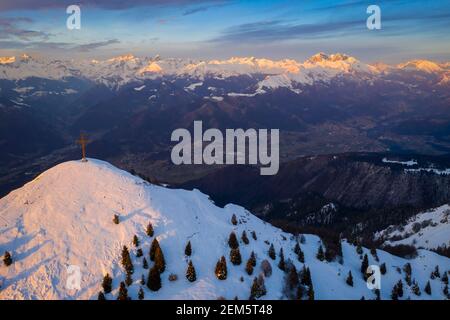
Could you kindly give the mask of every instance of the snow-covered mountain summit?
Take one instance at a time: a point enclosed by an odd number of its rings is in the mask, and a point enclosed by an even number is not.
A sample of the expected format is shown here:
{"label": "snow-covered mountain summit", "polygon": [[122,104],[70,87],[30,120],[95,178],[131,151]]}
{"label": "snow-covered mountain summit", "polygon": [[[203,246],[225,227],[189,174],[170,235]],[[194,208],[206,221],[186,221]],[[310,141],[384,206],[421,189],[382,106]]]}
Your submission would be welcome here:
{"label": "snow-covered mountain summit", "polygon": [[[146,299],[216,299],[220,297],[248,299],[254,278],[262,272],[261,263],[266,259],[271,266],[272,272],[263,276],[266,292],[262,299],[286,299],[285,272],[279,268],[281,259],[280,248],[284,250],[284,262],[292,261],[299,272],[305,265],[310,269],[315,299],[346,299],[375,298],[375,293],[367,288],[360,271],[362,255],[367,254],[370,264],[386,264],[386,274],[382,276],[381,298],[389,299],[394,283],[406,276],[397,270],[409,261],[412,267],[412,277],[422,289],[428,280],[431,282],[431,294],[415,295],[405,283],[404,298],[421,299],[443,299],[444,284],[440,279],[429,280],[429,276],[437,265],[444,274],[450,267],[450,259],[422,249],[416,259],[406,260],[378,250],[374,256],[366,249],[357,254],[355,247],[342,241],[342,263],[316,258],[321,241],[317,236],[305,235],[300,244],[304,257],[304,264],[293,250],[298,239],[264,222],[241,207],[229,204],[222,209],[214,205],[206,195],[198,191],[174,190],[150,184],[105,162],[91,159],[86,163],[75,161],[63,163],[45,172],[21,188],[0,199],[0,250],[11,252],[12,265],[0,264],[0,299],[95,299],[100,290],[103,276],[108,272],[112,277],[113,292],[106,295],[108,299],[117,298],[119,282],[126,280],[120,259],[121,251],[125,244],[129,249],[134,270],[127,294],[135,300],[141,287]],[[144,268],[144,257],[152,264],[149,258],[150,243],[157,238],[166,261],[165,271],[161,274],[162,288],[153,292],[140,282],[143,275],[147,280],[149,270]],[[230,261],[229,237],[232,231],[237,235],[242,262],[235,265]],[[69,266],[76,266],[81,272],[80,290],[68,289],[67,282],[72,275]],[[214,271],[217,262],[222,255],[226,257],[228,274],[226,280],[219,280]],[[192,283],[185,278],[188,261],[192,261],[196,271],[196,279]],[[252,275],[247,274],[246,263],[252,252],[256,255],[256,262]],[[185,246],[190,240],[193,250],[189,258],[185,254]],[[273,259],[269,257],[270,243],[274,246],[277,255]],[[145,232],[149,222],[153,225],[154,235],[150,236]],[[353,286],[347,285],[346,280],[350,270],[353,276]],[[140,240],[137,248],[132,242],[134,234]],[[240,238],[245,230],[248,237],[247,242]],[[114,214],[118,216],[120,223],[113,223]],[[139,249],[143,250],[143,256],[137,255]]]}
{"label": "snow-covered mountain summit", "polygon": [[387,72],[399,72],[415,70],[421,72],[437,74],[443,79],[449,72],[447,65],[425,60],[415,60],[380,70],[378,65],[372,65],[361,62],[357,58],[340,53],[332,54],[319,53],[302,62],[291,59],[274,60],[251,57],[233,57],[229,59],[219,60],[215,59],[209,60],[177,59],[156,57],[136,57],[130,54],[124,55],[103,60],[64,61],[41,58],[37,59],[26,55],[19,57],[12,56],[0,57],[0,79],[15,80],[21,80],[32,77],[51,79],[62,79],[70,77],[83,78],[112,87],[119,87],[130,82],[163,77],[174,77],[193,78],[202,80],[207,77],[214,77],[222,79],[243,75],[248,76],[262,75],[267,76],[266,82],[259,85],[274,88],[281,86],[290,87],[296,84],[309,85],[317,81],[327,82],[339,76],[344,76],[363,80],[369,77],[379,77],[380,71]]}

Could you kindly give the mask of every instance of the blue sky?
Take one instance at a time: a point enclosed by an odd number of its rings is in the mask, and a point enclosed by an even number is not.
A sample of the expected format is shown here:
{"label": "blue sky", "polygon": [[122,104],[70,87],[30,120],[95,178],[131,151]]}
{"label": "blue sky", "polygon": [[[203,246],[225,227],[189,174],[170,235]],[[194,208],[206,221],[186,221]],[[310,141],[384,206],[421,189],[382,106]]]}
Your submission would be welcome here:
{"label": "blue sky", "polygon": [[[232,56],[251,56],[271,58],[286,58],[303,59],[320,51],[329,53],[341,52],[353,55],[367,62],[379,61],[397,62],[414,58],[423,58],[450,61],[450,1],[384,0],[370,1],[352,0],[332,1],[318,0],[288,1],[255,1],[212,0],[208,1],[166,0],[147,1],[143,0],[86,0],[82,1],[66,0],[9,0],[0,2],[0,56],[25,52],[62,58],[104,58],[126,53],[149,56],[157,54],[173,57],[210,58],[226,58]],[[71,4],[79,4],[81,8],[81,30],[67,30],[66,25],[66,7]],[[367,7],[373,3],[381,7],[382,30],[371,30],[366,29]]]}

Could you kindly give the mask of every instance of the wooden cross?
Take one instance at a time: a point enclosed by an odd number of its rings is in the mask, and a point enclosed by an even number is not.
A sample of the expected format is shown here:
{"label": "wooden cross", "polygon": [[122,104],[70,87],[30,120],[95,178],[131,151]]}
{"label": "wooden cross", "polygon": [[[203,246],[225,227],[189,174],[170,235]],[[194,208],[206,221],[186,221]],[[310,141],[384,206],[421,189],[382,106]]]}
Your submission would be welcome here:
{"label": "wooden cross", "polygon": [[84,133],[81,133],[80,135],[80,139],[76,141],[77,143],[77,144],[81,145],[82,151],[82,162],[87,162],[86,155],[86,144],[90,142],[87,138]]}

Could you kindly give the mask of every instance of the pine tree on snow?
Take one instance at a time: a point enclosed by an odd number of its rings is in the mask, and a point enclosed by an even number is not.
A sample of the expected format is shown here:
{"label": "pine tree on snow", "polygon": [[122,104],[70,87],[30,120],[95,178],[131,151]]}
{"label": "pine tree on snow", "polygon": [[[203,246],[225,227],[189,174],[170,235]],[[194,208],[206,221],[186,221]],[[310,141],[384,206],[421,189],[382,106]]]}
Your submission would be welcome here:
{"label": "pine tree on snow", "polygon": [[255,267],[256,265],[256,257],[254,252],[252,251],[250,255],[249,261],[250,261],[252,266]]}
{"label": "pine tree on snow", "polygon": [[237,225],[237,218],[235,214],[233,214],[231,219],[231,223],[234,225]]}
{"label": "pine tree on snow", "polygon": [[160,273],[163,273],[165,271],[166,265],[164,255],[161,248],[158,246],[156,249],[154,259],[155,265],[158,269]]}
{"label": "pine tree on snow", "polygon": [[145,257],[143,259],[143,267],[144,269],[148,269],[148,263]]}
{"label": "pine tree on snow", "polygon": [[102,286],[104,293],[108,294],[109,293],[112,291],[112,279],[109,275],[108,272],[104,277],[102,282]]}
{"label": "pine tree on snow", "polygon": [[269,248],[268,254],[271,259],[274,260],[276,259],[276,255],[274,246],[272,243]]}
{"label": "pine tree on snow", "polygon": [[447,272],[444,272],[442,277],[441,280],[444,284],[448,284],[449,280],[448,282],[448,276]]}
{"label": "pine tree on snow", "polygon": [[283,271],[287,270],[286,269],[286,265],[284,257],[283,247],[282,249],[281,247],[279,255],[280,259],[278,264],[278,268]]}
{"label": "pine tree on snow", "polygon": [[386,264],[384,263],[382,263],[380,267],[380,272],[382,275],[386,274],[387,270],[386,268]]}
{"label": "pine tree on snow", "polygon": [[231,249],[230,252],[230,261],[231,261],[233,265],[240,265],[242,261],[242,260],[239,248],[235,248],[237,249]]}
{"label": "pine tree on snow", "polygon": [[150,222],[147,226],[146,230],[146,234],[150,237],[153,237],[154,233],[154,231],[153,227],[151,223]]}
{"label": "pine tree on snow", "polygon": [[186,277],[188,281],[192,282],[196,281],[196,271],[194,266],[193,265],[192,261],[189,261],[188,267],[186,271]]}
{"label": "pine tree on snow", "polygon": [[349,271],[348,276],[346,280],[346,282],[349,286],[353,287],[353,279],[351,271]]}
{"label": "pine tree on snow", "polygon": [[261,275],[257,276],[259,277],[255,277],[252,285],[251,288],[250,298],[248,299],[252,300],[257,299],[263,296],[267,293],[265,285],[264,277]]}
{"label": "pine tree on snow", "polygon": [[226,260],[224,256],[222,256],[216,265],[215,272],[216,277],[220,280],[225,280],[227,277],[227,269]]}
{"label": "pine tree on snow", "polygon": [[363,260],[361,264],[361,272],[363,276],[363,277],[366,281],[368,277],[367,274],[367,270],[369,265],[368,258],[367,254],[365,254]]}
{"label": "pine tree on snow", "polygon": [[6,251],[5,251],[3,259],[3,261],[5,265],[6,266],[10,266],[12,263],[13,262],[12,259],[10,252]]}
{"label": "pine tree on snow", "polygon": [[189,257],[191,256],[192,252],[191,242],[189,240],[185,248],[185,255]]}
{"label": "pine tree on snow", "polygon": [[233,232],[231,232],[229,238],[228,243],[230,248],[233,249],[237,249],[239,246],[239,244],[235,233]]}
{"label": "pine tree on snow", "polygon": [[242,234],[241,238],[244,244],[247,244],[245,245],[249,244],[249,240],[247,236],[245,229]]}
{"label": "pine tree on snow", "polygon": [[246,268],[245,269],[248,275],[252,275],[253,273],[254,268],[252,262],[250,257],[246,264]]}
{"label": "pine tree on snow", "polygon": [[421,295],[421,291],[419,286],[417,282],[417,281],[414,280],[412,284],[412,291],[416,296],[420,296]]}
{"label": "pine tree on snow", "polygon": [[317,255],[316,256],[319,261],[324,261],[325,257],[324,251],[322,245],[320,245],[318,249]]}
{"label": "pine tree on snow", "polygon": [[101,291],[98,293],[98,300],[101,301],[102,301],[106,300],[104,293]]}
{"label": "pine tree on snow", "polygon": [[119,289],[119,294],[117,299],[123,301],[129,300],[128,293],[128,289],[127,291],[126,285],[123,281],[122,283],[121,281]]}
{"label": "pine tree on snow", "polygon": [[427,283],[424,290],[428,295],[431,295],[431,288],[430,281],[427,281]]}
{"label": "pine tree on snow", "polygon": [[133,273],[134,271],[134,267],[132,263],[130,255],[127,247],[125,246],[123,246],[121,257],[122,256],[121,262],[122,264],[127,273]]}
{"label": "pine tree on snow", "polygon": [[144,292],[142,288],[143,287],[141,287],[138,293],[138,298],[139,300],[143,300],[145,296]]}
{"label": "pine tree on snow", "polygon": [[136,247],[138,247],[140,244],[138,237],[135,235],[133,237],[133,245]]}
{"label": "pine tree on snow", "polygon": [[133,283],[133,280],[130,273],[127,273],[126,276],[125,283],[128,287],[129,286]]}
{"label": "pine tree on snow", "polygon": [[149,273],[147,283],[148,288],[153,291],[158,291],[161,287],[161,279],[159,269],[155,266],[154,266],[150,269]]}

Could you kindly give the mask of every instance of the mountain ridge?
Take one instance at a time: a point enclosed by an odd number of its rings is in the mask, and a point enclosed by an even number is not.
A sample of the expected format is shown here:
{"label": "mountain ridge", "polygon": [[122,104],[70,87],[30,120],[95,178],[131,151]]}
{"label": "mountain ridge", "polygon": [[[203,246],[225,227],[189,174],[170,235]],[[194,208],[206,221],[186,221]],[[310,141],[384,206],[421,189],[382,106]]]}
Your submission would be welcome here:
{"label": "mountain ridge", "polygon": [[17,80],[33,77],[39,77],[51,79],[63,79],[69,77],[82,77],[112,87],[119,87],[133,81],[140,81],[165,76],[184,76],[202,79],[208,76],[214,76],[224,78],[243,75],[265,74],[268,78],[284,76],[289,78],[293,83],[308,84],[317,81],[327,81],[339,75],[368,76],[375,77],[382,72],[389,72],[414,71],[439,74],[442,79],[449,75],[448,63],[439,63],[427,60],[413,60],[379,69],[379,64],[366,64],[351,56],[341,53],[331,54],[319,53],[302,62],[291,59],[274,60],[262,58],[248,57],[234,57],[223,60],[205,60],[162,58],[158,56],[152,57],[136,57],[130,54],[115,57],[104,60],[58,60],[36,59],[25,54],[18,58],[14,56],[0,57],[0,78],[4,79]]}
{"label": "mountain ridge", "polygon": [[[125,277],[119,258],[121,249],[125,244],[130,248],[134,269],[132,283],[128,288],[129,296],[135,299],[141,286],[147,299],[206,299],[231,298],[248,299],[253,278],[259,274],[260,263],[267,259],[272,266],[272,275],[264,277],[267,291],[262,299],[285,299],[284,283],[285,275],[277,266],[281,260],[279,256],[272,260],[268,257],[269,243],[273,243],[277,252],[283,247],[286,261],[291,260],[299,271],[304,265],[298,261],[293,249],[296,242],[300,240],[306,264],[310,269],[316,299],[346,299],[375,298],[374,291],[368,290],[360,272],[361,258],[352,244],[342,241],[342,264],[338,261],[320,261],[315,257],[321,242],[317,236],[305,235],[303,241],[260,220],[241,207],[229,204],[223,209],[216,207],[207,196],[198,191],[174,190],[152,185],[103,161],[91,159],[86,163],[78,161],[65,162],[43,173],[31,182],[0,200],[0,214],[2,221],[0,232],[0,249],[12,252],[13,262],[11,266],[0,265],[0,299],[95,299],[101,288],[101,279],[108,272],[113,278],[113,292],[106,295],[109,300],[117,297],[119,284]],[[422,249],[416,258],[406,260],[376,249],[377,260],[386,263],[387,273],[382,277],[381,298],[388,299],[393,285],[402,277],[395,269],[408,262],[412,265],[412,275],[422,288],[436,265],[445,273],[450,263],[450,259]],[[155,237],[159,241],[166,260],[166,270],[162,275],[162,288],[155,293],[139,283],[141,275],[147,276],[148,270],[143,268],[142,259],[136,256],[136,248],[132,243],[133,235],[137,235],[146,258],[152,237],[145,235],[145,227],[150,221],[154,227]],[[248,244],[238,240],[243,263],[235,266],[229,260],[227,238],[232,231],[239,237],[245,229],[250,239]],[[405,288],[405,298],[420,299],[444,299],[441,279],[431,280],[432,294],[419,296],[413,294],[409,286]],[[81,271],[81,290],[75,292],[66,289],[67,269],[71,265],[79,266]],[[217,280],[214,274],[214,265],[221,255],[227,256],[228,276],[226,280]],[[254,274],[250,277],[243,268],[251,250],[255,252],[257,260]],[[189,259],[193,261],[197,272],[197,279],[191,283],[184,277]],[[192,255],[187,258],[183,252],[187,241],[192,242]],[[350,286],[345,283],[348,271],[353,271],[354,285]],[[363,254],[368,254],[370,263],[378,263],[368,249],[362,249]],[[168,281],[169,274],[177,275],[178,281]],[[115,214],[119,216],[119,224],[112,223]],[[252,231],[256,232],[256,238],[251,237]],[[236,215],[236,225],[232,222]]]}

